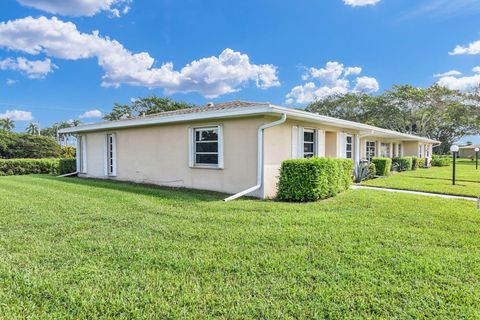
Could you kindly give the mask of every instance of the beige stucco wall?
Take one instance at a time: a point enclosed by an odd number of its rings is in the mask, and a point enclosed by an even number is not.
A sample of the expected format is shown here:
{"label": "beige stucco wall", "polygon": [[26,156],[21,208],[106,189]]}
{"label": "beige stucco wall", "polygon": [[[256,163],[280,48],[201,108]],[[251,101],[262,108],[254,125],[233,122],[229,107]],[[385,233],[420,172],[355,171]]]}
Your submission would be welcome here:
{"label": "beige stucco wall", "polygon": [[[257,148],[257,128],[266,121],[260,117],[234,119],[228,120],[145,127],[94,133],[87,134],[87,174],[82,176],[96,178],[107,178],[125,181],[130,181],[168,186],[192,188],[232,193],[239,192],[256,184]],[[223,124],[224,156],[224,169],[189,168],[189,157],[188,128],[193,127]],[[117,173],[116,177],[105,177],[105,137],[106,133],[116,133],[116,143]],[[260,191],[253,195],[261,196]]]}
{"label": "beige stucco wall", "polygon": [[464,158],[471,158],[469,157],[475,156],[475,152],[474,148],[466,148],[464,149],[459,149],[459,157]]}

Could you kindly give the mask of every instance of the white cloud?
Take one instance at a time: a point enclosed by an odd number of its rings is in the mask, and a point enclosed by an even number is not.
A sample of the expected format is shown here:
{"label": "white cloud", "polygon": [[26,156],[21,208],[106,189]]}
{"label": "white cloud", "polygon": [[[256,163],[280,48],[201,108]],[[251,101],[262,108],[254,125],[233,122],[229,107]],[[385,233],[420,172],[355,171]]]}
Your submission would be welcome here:
{"label": "white cloud", "polygon": [[101,118],[103,115],[101,111],[97,109],[93,109],[93,110],[86,111],[86,112],[79,116],[79,118]]}
{"label": "white cloud", "polygon": [[121,12],[124,14],[128,13],[130,0],[56,0],[17,0],[20,4],[54,14],[58,14],[70,16],[92,16],[102,11],[109,12],[112,16],[119,17]]}
{"label": "white cloud", "polygon": [[17,110],[8,110],[4,113],[0,113],[0,119],[5,119],[7,118],[16,121],[31,121],[33,118],[32,113],[27,111]]}
{"label": "white cloud", "polygon": [[379,83],[375,78],[369,77],[357,77],[353,79],[355,83],[355,88],[351,88],[351,78],[360,74],[362,70],[360,67],[346,67],[342,64],[338,62],[327,62],[324,68],[311,68],[307,69],[307,73],[302,76],[303,81],[311,80],[304,84],[296,86],[286,95],[286,103],[309,103],[336,94],[345,94],[349,92],[366,92],[371,93],[379,90]]}
{"label": "white cloud", "polygon": [[475,67],[471,70],[475,73],[480,73],[480,66],[476,66],[478,67]]}
{"label": "white cloud", "polygon": [[344,3],[347,5],[354,7],[366,6],[371,5],[375,5],[381,1],[382,0],[344,0]]}
{"label": "white cloud", "polygon": [[0,61],[0,70],[9,70],[20,71],[24,73],[31,79],[40,79],[45,77],[49,73],[53,71],[57,67],[52,63],[50,59],[40,60],[32,60],[32,61],[22,57],[15,58],[8,58]]}
{"label": "white cloud", "polygon": [[[480,73],[477,73],[471,76],[458,77],[452,76],[446,76],[439,79],[437,83],[441,86],[454,90],[469,91],[479,86],[480,84]],[[474,72],[478,72],[480,68],[474,68]]]}
{"label": "white cloud", "polygon": [[456,70],[450,70],[450,71],[443,73],[436,74],[432,77],[436,78],[440,78],[450,76],[457,76],[462,75],[462,73]]}
{"label": "white cloud", "polygon": [[197,92],[208,98],[214,98],[224,94],[239,91],[241,87],[253,81],[258,88],[265,89],[279,85],[276,67],[270,64],[258,65],[251,63],[248,55],[226,48],[218,57],[214,56],[193,61],[177,71],[171,62],[164,63],[159,67],[153,67],[157,63],[148,53],[144,52],[134,54],[129,51],[120,43],[107,37],[100,36],[98,30],[90,34],[78,32],[75,24],[68,22],[64,22],[54,17],[50,19],[43,17],[38,18],[28,17],[21,19],[0,23],[0,46],[13,50],[20,51],[33,55],[44,54],[50,57],[71,60],[91,58],[97,58],[99,64],[104,70],[102,85],[106,87],[117,87],[123,84],[153,88],[163,88],[167,94],[179,92]]}
{"label": "white cloud", "polygon": [[454,48],[455,49],[448,54],[452,55],[473,55],[480,54],[480,40],[471,43],[467,46],[464,46],[458,45]]}
{"label": "white cloud", "polygon": [[6,82],[6,84],[10,86],[15,84],[18,82],[15,80],[11,79],[7,79]]}

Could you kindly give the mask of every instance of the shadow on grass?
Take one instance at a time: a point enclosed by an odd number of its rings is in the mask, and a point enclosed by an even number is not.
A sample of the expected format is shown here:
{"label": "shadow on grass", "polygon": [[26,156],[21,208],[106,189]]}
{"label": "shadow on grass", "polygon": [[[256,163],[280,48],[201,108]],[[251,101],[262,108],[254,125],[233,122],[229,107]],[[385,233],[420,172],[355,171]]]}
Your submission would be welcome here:
{"label": "shadow on grass", "polygon": [[92,188],[106,189],[137,194],[139,195],[156,196],[173,200],[191,200],[193,199],[197,201],[221,201],[229,195],[217,192],[183,188],[169,187],[162,186],[151,184],[145,184],[130,182],[119,181],[103,179],[84,178],[72,177],[62,177],[62,178],[46,175],[35,175],[36,178],[80,186]]}
{"label": "shadow on grass", "polygon": [[[414,176],[409,176],[405,175],[402,177],[409,178],[418,179],[437,180],[448,181],[452,181],[452,178],[444,178],[432,177]],[[457,177],[456,181],[464,182],[479,183],[480,185],[480,181],[478,180],[474,181],[476,180],[458,179]]]}

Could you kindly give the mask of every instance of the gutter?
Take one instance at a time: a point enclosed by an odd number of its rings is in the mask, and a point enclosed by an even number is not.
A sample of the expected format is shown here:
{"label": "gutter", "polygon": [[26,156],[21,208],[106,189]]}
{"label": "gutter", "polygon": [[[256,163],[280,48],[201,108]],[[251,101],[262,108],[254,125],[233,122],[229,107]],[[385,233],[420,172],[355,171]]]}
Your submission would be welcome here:
{"label": "gutter", "polygon": [[261,188],[262,184],[263,172],[263,144],[264,130],[281,124],[285,123],[287,118],[287,114],[283,112],[281,119],[261,126],[258,129],[258,142],[257,147],[258,145],[257,160],[257,184],[252,187],[242,191],[224,199],[225,202],[231,201],[257,190]]}

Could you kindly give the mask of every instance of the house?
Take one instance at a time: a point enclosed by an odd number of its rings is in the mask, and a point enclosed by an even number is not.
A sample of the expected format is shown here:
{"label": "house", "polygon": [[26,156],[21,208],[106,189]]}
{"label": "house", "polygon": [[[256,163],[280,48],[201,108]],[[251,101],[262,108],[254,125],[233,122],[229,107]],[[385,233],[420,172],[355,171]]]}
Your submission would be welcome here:
{"label": "house", "polygon": [[476,153],[475,149],[480,148],[480,145],[478,145],[472,144],[474,145],[461,146],[459,147],[459,151],[458,156],[461,158],[468,158],[475,157],[475,153]]}
{"label": "house", "polygon": [[61,133],[76,134],[78,143],[77,156],[79,177],[109,179],[217,191],[236,195],[230,199],[246,194],[261,198],[275,197],[280,165],[286,159],[318,156],[348,158],[357,163],[362,160],[369,160],[373,157],[415,156],[430,159],[433,147],[438,141],[363,124],[324,116],[300,110],[282,107],[266,103],[235,101],[218,104],[210,104],[203,107],[167,112],[131,119],[84,125],[60,130]]}

